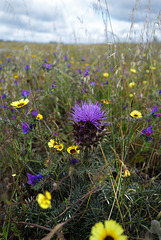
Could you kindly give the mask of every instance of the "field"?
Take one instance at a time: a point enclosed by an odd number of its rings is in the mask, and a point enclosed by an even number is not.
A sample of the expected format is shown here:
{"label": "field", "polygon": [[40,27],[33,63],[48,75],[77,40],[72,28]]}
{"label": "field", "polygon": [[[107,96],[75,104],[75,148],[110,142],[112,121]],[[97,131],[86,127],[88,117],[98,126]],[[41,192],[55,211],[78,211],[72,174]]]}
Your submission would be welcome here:
{"label": "field", "polygon": [[108,237],[90,238],[92,227],[97,223],[112,219],[121,225],[128,239],[161,239],[161,230],[160,226],[161,216],[161,94],[161,58],[160,43],[155,42],[132,44],[125,43],[88,45],[42,44],[15,42],[6,42],[0,41],[0,48],[0,159],[0,239],[7,240],[59,239],[76,240],[80,239],[121,240],[127,239],[112,235]]}

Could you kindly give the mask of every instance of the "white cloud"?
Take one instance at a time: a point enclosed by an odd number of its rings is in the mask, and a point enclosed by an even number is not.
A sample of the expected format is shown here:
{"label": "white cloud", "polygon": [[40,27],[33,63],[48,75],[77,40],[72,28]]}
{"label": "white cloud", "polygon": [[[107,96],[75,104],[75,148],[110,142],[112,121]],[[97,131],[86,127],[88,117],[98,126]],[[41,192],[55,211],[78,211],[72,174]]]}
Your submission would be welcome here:
{"label": "white cloud", "polygon": [[[119,39],[121,41],[129,40],[129,33],[135,39],[139,39],[144,31],[147,15],[148,17],[148,22],[151,32],[159,12],[160,0],[155,0],[151,1],[151,5],[149,5],[149,0],[133,0],[129,1],[125,0],[109,0],[108,5],[109,15],[103,0],[88,0],[84,1],[76,0],[29,0],[2,0],[0,15],[0,24],[1,32],[0,39],[7,40],[18,40],[42,42],[59,41],[66,43],[92,43],[112,41],[113,39],[111,31],[116,35],[115,40]],[[134,23],[131,33],[130,30],[131,20],[133,15],[133,7],[134,9]],[[158,29],[155,35],[159,37],[159,31]],[[93,6],[97,7],[99,11],[95,11]],[[105,30],[107,33],[107,38],[106,40]],[[109,21],[109,16],[111,20],[111,25]]]}

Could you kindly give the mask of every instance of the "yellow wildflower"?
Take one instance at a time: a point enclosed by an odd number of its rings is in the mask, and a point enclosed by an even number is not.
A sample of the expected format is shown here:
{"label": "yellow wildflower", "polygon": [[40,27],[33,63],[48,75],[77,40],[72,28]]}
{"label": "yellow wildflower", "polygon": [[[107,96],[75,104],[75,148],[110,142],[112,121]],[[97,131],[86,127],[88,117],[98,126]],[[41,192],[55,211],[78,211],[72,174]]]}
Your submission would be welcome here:
{"label": "yellow wildflower", "polygon": [[150,66],[150,67],[151,70],[155,70],[157,68],[153,66]]}
{"label": "yellow wildflower", "polygon": [[109,101],[106,99],[102,99],[103,103],[108,104],[109,104]]}
{"label": "yellow wildflower", "polygon": [[74,145],[67,148],[68,153],[72,154],[77,153],[79,154],[80,150],[76,149],[79,147],[76,145]]}
{"label": "yellow wildflower", "polygon": [[110,75],[107,73],[103,73],[104,78],[105,77],[108,77]]}
{"label": "yellow wildflower", "polygon": [[135,118],[142,118],[142,116],[141,112],[140,112],[136,110],[135,110],[131,112],[130,115],[131,116]]}
{"label": "yellow wildflower", "polygon": [[44,195],[40,193],[39,193],[37,197],[37,201],[40,207],[44,209],[51,208],[51,196],[50,192],[46,191]]}
{"label": "yellow wildflower", "polygon": [[122,235],[123,231],[124,231],[121,225],[116,222],[117,221],[111,220],[106,220],[104,223],[104,224],[101,222],[96,223],[92,228],[91,233],[91,237],[90,235],[89,240],[107,240],[105,239],[112,240],[126,240],[128,239],[126,235]]}
{"label": "yellow wildflower", "polygon": [[124,177],[129,177],[131,175],[128,169],[127,168],[124,172],[123,178]]}
{"label": "yellow wildflower", "polygon": [[40,114],[39,114],[36,116],[36,120],[40,120],[44,117]]}
{"label": "yellow wildflower", "polygon": [[48,146],[51,148],[57,145],[58,145],[57,141],[56,141],[52,139],[50,139],[49,143],[48,141]]}
{"label": "yellow wildflower", "polygon": [[132,73],[136,73],[136,70],[132,68],[130,70]]}
{"label": "yellow wildflower", "polygon": [[16,108],[20,108],[28,104],[29,103],[29,99],[25,98],[27,99],[22,99],[18,101],[12,102],[11,105],[12,106]]}
{"label": "yellow wildflower", "polygon": [[62,151],[64,147],[63,144],[58,144],[60,145],[55,145],[54,148],[55,148],[59,151]]}
{"label": "yellow wildflower", "polygon": [[130,84],[129,82],[129,87],[132,88],[136,85],[135,82],[131,82]]}

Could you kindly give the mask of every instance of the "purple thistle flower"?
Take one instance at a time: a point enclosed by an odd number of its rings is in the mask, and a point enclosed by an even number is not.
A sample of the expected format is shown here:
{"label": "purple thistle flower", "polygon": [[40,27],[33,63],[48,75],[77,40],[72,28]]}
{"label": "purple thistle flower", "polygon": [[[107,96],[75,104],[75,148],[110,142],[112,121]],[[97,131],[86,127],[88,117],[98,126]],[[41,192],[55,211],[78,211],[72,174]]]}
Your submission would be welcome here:
{"label": "purple thistle flower", "polygon": [[159,94],[161,94],[161,90],[159,90]]}
{"label": "purple thistle flower", "polygon": [[102,105],[97,102],[95,104],[90,101],[89,103],[83,102],[81,100],[81,106],[77,105],[74,106],[76,107],[72,107],[71,120],[72,120],[77,123],[83,122],[83,127],[87,122],[93,125],[98,129],[105,124],[107,117],[105,117],[106,113],[103,109],[102,111]]}
{"label": "purple thistle flower", "polygon": [[110,71],[113,72],[114,71],[112,66],[110,66]]}
{"label": "purple thistle flower", "polygon": [[17,80],[16,79],[14,82],[17,86],[18,84]]}
{"label": "purple thistle flower", "polygon": [[30,93],[30,91],[24,90],[23,89],[21,95],[24,97],[28,97]]}
{"label": "purple thistle flower", "polygon": [[37,178],[37,177],[28,173],[27,172],[28,182],[27,183],[33,186],[35,185]]}
{"label": "purple thistle flower", "polygon": [[67,56],[64,56],[64,60],[67,61],[68,57],[67,59]]}
{"label": "purple thistle flower", "polygon": [[29,126],[27,125],[28,124],[23,121],[22,130],[26,135],[29,131]]}
{"label": "purple thistle flower", "polygon": [[107,124],[106,120],[107,120],[106,114],[107,112],[102,109],[102,105],[97,102],[92,104],[91,100],[89,103],[81,101],[81,105],[76,104],[73,108],[72,106],[72,111],[70,114],[70,119],[72,123],[74,129],[74,133],[75,141],[76,142],[81,145],[86,146],[92,146],[98,143],[105,134],[105,133],[104,129]]}

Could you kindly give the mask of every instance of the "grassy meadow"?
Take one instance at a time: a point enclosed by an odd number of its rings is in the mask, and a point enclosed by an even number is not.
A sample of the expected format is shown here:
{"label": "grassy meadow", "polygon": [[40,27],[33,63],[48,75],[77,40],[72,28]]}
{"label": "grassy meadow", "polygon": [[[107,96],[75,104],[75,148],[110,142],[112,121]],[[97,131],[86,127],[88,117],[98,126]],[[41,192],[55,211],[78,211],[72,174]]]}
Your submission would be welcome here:
{"label": "grassy meadow", "polygon": [[[86,45],[42,44],[15,42],[6,42],[0,41],[0,187],[0,240],[20,240],[57,239],[76,240],[81,239],[120,240],[126,239],[112,235],[99,237],[101,238],[91,237],[91,228],[97,223],[112,219],[121,225],[128,239],[161,239],[160,223],[161,219],[161,102],[161,56],[160,43],[155,42],[131,44],[126,43]],[[99,110],[103,113],[102,117],[103,123],[98,119],[95,110]],[[71,117],[79,106],[79,110],[75,117]]]}

